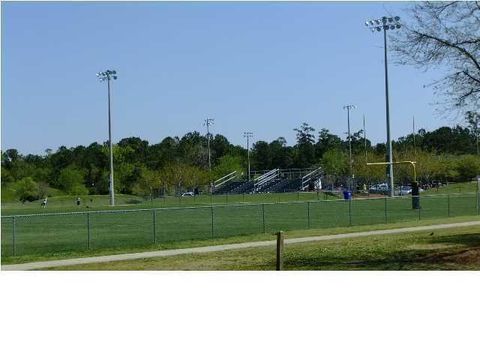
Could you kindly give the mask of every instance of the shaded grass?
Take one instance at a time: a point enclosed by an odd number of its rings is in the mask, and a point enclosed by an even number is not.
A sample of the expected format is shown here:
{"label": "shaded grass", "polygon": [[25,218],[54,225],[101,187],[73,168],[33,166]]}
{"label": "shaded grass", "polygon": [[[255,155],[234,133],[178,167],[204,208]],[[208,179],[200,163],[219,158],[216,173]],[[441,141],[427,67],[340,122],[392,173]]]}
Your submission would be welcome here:
{"label": "shaded grass", "polygon": [[[366,237],[355,239],[336,240],[286,245],[284,256],[284,270],[480,270],[480,225],[469,228],[443,229],[439,231]],[[136,260],[52,268],[59,270],[275,270],[275,247],[225,251],[202,254],[183,255]]]}

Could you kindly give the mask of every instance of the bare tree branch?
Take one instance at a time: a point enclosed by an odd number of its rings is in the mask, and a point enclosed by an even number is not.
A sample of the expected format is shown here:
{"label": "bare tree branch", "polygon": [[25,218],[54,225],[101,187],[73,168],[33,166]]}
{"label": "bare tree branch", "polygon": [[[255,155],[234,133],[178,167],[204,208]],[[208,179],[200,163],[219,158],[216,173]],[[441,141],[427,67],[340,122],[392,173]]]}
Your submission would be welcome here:
{"label": "bare tree branch", "polygon": [[397,55],[397,63],[417,66],[426,70],[435,66],[446,71],[445,76],[433,84],[435,92],[443,97],[446,103],[453,99],[455,106],[477,106],[480,102],[480,1],[464,2],[427,2],[415,3],[410,10],[411,17],[404,25],[403,30],[395,33],[392,37],[393,50]]}

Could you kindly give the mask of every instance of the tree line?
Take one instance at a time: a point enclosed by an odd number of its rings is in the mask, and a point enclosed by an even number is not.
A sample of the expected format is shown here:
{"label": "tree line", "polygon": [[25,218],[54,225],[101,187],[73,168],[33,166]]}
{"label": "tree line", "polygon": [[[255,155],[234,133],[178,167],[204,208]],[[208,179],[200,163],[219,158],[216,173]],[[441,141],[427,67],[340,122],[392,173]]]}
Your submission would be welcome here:
{"label": "tree line", "polygon": [[[204,135],[194,131],[179,137],[167,137],[157,144],[152,144],[137,137],[124,138],[113,146],[114,158],[115,189],[118,193],[144,195],[157,195],[165,192],[171,194],[198,187],[206,189],[212,181],[235,170],[247,177],[247,151],[243,146],[233,145],[224,135]],[[108,142],[101,144],[95,142],[88,146],[60,147],[55,151],[47,149],[44,155],[22,155],[15,148],[3,151],[1,165],[2,197],[23,200],[33,200],[53,194],[85,195],[90,194],[107,194],[109,187],[109,151]],[[421,128],[417,133],[402,137],[393,142],[394,160],[418,160],[418,172],[421,180],[466,181],[480,173],[480,161],[477,155],[477,129],[470,112],[465,126],[442,127],[430,132]],[[253,144],[250,155],[252,172],[276,168],[287,169],[316,167],[321,166],[326,174],[334,178],[349,176],[349,139],[343,139],[324,128],[317,131],[307,123],[303,123],[296,129],[296,143],[289,146],[283,136],[271,142],[259,140]],[[385,167],[366,166],[366,162],[385,162],[386,147],[384,143],[373,144],[364,137],[361,129],[350,136],[353,158],[352,165],[355,176],[365,182],[385,180]],[[395,180],[405,183],[411,179],[411,169],[399,166],[396,171]],[[208,165],[208,136],[210,140],[212,169]]]}

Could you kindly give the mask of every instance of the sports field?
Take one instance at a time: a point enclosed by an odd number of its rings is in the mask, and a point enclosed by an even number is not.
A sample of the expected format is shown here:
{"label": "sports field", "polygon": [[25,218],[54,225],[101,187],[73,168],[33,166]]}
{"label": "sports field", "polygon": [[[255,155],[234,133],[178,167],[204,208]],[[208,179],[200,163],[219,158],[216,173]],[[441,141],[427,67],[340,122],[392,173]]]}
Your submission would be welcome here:
{"label": "sports field", "polygon": [[[214,204],[206,205],[133,209],[102,211],[62,212],[40,213],[29,215],[2,216],[2,259],[14,260],[29,255],[56,255],[64,253],[87,252],[102,249],[138,248],[151,246],[157,244],[171,244],[171,248],[184,241],[217,239],[243,235],[275,232],[280,230],[315,229],[416,221],[424,219],[437,219],[461,216],[479,215],[479,201],[477,193],[461,193],[463,194],[429,195],[421,197],[421,210],[411,210],[411,197],[357,199],[352,201],[336,200],[326,200],[263,202],[260,195],[255,202],[219,205]],[[316,197],[317,193],[309,194],[290,194],[290,196],[304,196]]]}

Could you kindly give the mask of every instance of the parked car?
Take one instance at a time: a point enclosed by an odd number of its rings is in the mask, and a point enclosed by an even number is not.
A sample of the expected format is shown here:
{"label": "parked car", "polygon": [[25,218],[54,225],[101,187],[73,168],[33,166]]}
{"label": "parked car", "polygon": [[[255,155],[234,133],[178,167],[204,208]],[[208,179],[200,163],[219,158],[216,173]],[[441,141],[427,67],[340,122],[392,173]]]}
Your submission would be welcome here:
{"label": "parked car", "polygon": [[190,192],[181,193],[183,194],[181,196],[183,197],[194,196],[194,192],[190,191]]}
{"label": "parked car", "polygon": [[408,195],[412,193],[412,189],[411,186],[400,186],[399,190],[399,194],[400,196],[404,195]]}
{"label": "parked car", "polygon": [[379,193],[386,192],[390,189],[389,188],[388,184],[384,183],[380,183],[382,184],[378,184],[372,185],[369,189],[369,191],[373,193]]}

